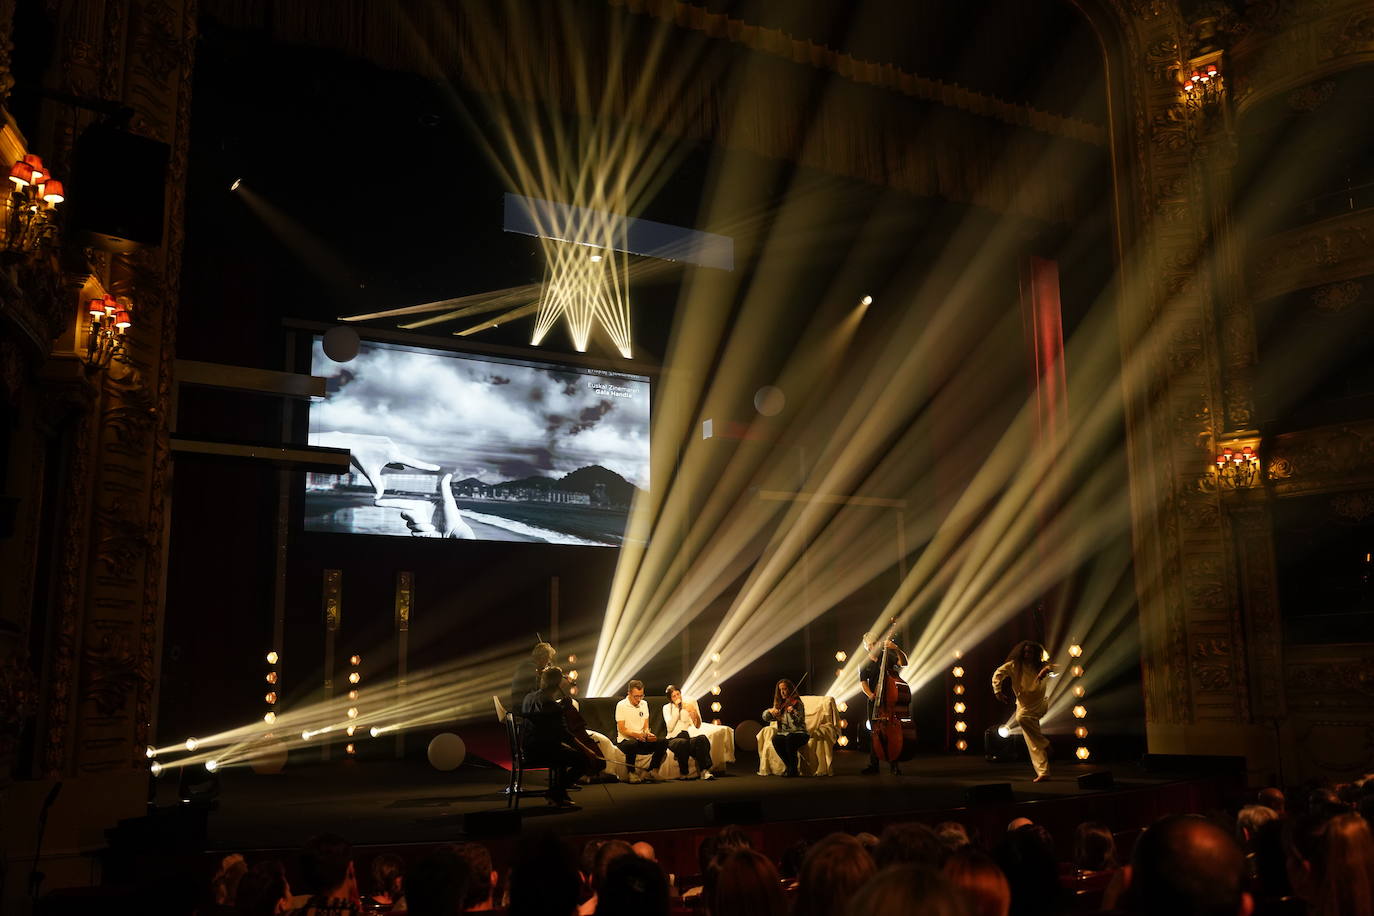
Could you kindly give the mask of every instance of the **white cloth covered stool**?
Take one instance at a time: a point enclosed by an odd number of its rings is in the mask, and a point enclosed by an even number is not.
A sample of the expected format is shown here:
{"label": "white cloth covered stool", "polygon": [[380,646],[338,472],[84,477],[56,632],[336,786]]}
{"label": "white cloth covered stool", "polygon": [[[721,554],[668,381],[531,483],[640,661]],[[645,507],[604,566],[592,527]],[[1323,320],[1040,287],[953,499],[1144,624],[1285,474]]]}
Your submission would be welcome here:
{"label": "white cloth covered stool", "polygon": [[[803,775],[833,776],[834,747],[840,733],[836,701],[830,696],[801,696],[809,739],[800,756],[800,770]],[[759,731],[757,740],[760,764],[758,772],[760,776],[774,775],[781,776],[787,767],[772,745],[772,739],[777,730],[775,724],[769,724]]]}

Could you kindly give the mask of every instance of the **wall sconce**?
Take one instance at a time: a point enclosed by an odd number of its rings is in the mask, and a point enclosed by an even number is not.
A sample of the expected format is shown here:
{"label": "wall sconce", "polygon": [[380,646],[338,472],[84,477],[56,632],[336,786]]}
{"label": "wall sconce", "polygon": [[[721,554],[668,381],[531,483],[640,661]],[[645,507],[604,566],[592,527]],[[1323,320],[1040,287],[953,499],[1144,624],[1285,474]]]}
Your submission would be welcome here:
{"label": "wall sconce", "polygon": [[106,369],[114,358],[127,363],[127,353],[125,343],[125,334],[132,325],[133,303],[126,297],[115,298],[107,293],[103,298],[92,298],[88,304],[89,322],[88,326],[86,362],[91,368]]}
{"label": "wall sconce", "polygon": [[13,163],[8,177],[15,187],[10,196],[9,214],[6,223],[6,250],[12,252],[31,252],[54,244],[56,235],[56,206],[65,200],[63,184],[51,175],[37,155],[29,154]]}
{"label": "wall sconce", "polygon": [[1258,482],[1260,462],[1256,450],[1248,445],[1238,450],[1227,447],[1215,458],[1218,482],[1221,487],[1229,489],[1238,489],[1254,487]]}
{"label": "wall sconce", "polygon": [[1224,84],[1218,59],[1203,63],[1199,63],[1184,80],[1183,87],[1188,107],[1198,110],[1209,109],[1219,103],[1223,94]]}

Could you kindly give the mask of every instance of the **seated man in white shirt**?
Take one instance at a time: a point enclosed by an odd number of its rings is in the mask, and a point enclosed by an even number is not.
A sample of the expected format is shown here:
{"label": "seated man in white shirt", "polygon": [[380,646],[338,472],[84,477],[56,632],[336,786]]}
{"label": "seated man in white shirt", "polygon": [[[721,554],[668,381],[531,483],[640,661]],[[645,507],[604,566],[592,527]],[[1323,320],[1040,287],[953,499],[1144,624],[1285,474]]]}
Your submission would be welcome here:
{"label": "seated man in white shirt", "polygon": [[[654,780],[654,774],[662,763],[667,753],[667,747],[650,728],[648,704],[643,702],[645,685],[637,679],[628,682],[626,698],[618,703],[616,709],[617,746],[625,756],[629,773],[628,782],[635,783]],[[645,754],[652,756],[647,770],[641,770],[637,765],[637,758]]]}
{"label": "seated man in white shirt", "polygon": [[667,746],[677,760],[682,779],[688,779],[689,759],[695,759],[700,779],[707,780],[713,779],[710,739],[705,735],[699,710],[696,703],[683,698],[680,688],[670,684],[664,691],[669,701],[663,708],[663,715],[666,728]]}

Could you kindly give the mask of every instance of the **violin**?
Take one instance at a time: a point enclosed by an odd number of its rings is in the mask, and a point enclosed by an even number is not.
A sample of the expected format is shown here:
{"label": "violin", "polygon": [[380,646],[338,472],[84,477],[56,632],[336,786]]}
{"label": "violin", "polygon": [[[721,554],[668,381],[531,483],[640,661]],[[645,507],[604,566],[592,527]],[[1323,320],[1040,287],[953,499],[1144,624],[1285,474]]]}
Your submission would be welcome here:
{"label": "violin", "polygon": [[878,680],[870,706],[873,750],[877,759],[891,763],[908,761],[916,755],[916,732],[910,712],[911,702],[910,686],[902,679],[889,673],[889,644],[896,630],[897,619],[894,615],[891,621],[891,627],[882,640],[882,651],[879,658]]}

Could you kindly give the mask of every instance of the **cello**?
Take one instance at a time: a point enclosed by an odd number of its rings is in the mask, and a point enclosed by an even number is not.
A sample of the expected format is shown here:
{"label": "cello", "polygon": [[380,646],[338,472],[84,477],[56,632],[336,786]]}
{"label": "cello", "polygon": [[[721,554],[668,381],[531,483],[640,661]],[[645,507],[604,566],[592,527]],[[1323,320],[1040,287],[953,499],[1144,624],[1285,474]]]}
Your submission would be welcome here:
{"label": "cello", "polygon": [[911,693],[909,685],[902,679],[889,673],[888,663],[890,642],[895,632],[897,620],[894,616],[889,630],[882,640],[882,649],[879,659],[878,680],[870,705],[870,720],[874,753],[878,760],[894,764],[912,759],[916,751],[916,730],[910,713]]}

